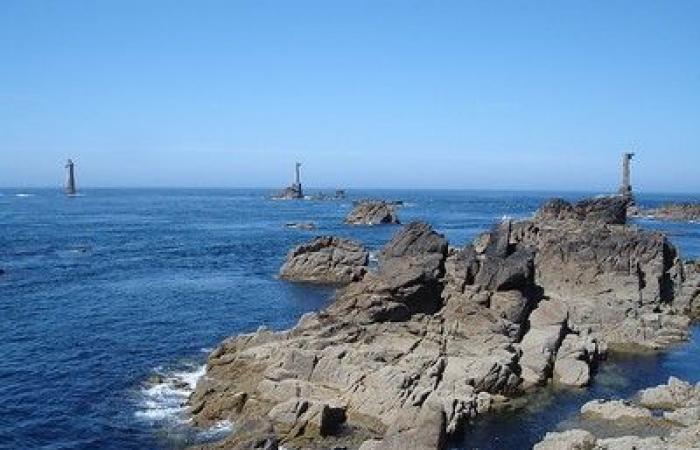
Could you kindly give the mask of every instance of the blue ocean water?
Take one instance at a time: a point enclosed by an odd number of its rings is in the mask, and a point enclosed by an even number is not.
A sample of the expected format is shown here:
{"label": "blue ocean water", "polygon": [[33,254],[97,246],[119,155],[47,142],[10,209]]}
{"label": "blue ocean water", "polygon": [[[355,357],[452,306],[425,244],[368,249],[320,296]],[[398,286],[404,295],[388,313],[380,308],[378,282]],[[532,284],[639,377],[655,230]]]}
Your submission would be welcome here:
{"label": "blue ocean water", "polygon": [[[209,350],[227,336],[266,326],[277,329],[292,326],[301,314],[323,307],[334,293],[328,288],[286,283],[274,277],[289,248],[318,234],[335,234],[359,239],[377,251],[398,228],[394,226],[360,228],[341,224],[354,199],[370,197],[404,200],[399,216],[405,222],[416,219],[428,220],[455,245],[462,245],[503,217],[526,217],[552,195],[578,200],[587,193],[464,191],[349,191],[348,201],[272,201],[265,190],[193,189],[85,189],[80,197],[68,198],[51,189],[1,189],[0,198],[0,286],[0,448],[105,449],[181,448],[192,442],[216,437],[217,430],[198,434],[181,423],[179,406]],[[534,442],[587,396],[608,391],[625,395],[636,388],[662,381],[671,373],[697,379],[700,367],[697,331],[693,343],[667,355],[635,361],[613,361],[602,370],[598,383],[582,393],[552,393],[560,410],[545,409],[485,420],[459,446],[467,448],[505,448],[509,438],[516,435],[518,444]],[[700,257],[700,225],[642,220],[640,226],[665,230],[687,258]],[[644,207],[675,200],[700,200],[698,196],[641,195],[638,200]],[[144,384],[155,372],[175,380],[166,390]],[[284,223],[314,221],[319,229],[312,231],[285,228]]]}

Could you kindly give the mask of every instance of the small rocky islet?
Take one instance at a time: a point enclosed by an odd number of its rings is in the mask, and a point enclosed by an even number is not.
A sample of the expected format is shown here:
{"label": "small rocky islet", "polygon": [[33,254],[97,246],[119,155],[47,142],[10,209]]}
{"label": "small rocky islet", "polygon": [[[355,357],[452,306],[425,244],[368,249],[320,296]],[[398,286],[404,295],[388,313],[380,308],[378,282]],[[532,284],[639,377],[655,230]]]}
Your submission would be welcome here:
{"label": "small rocky islet", "polygon": [[394,224],[401,224],[396,212],[396,208],[400,204],[396,202],[389,202],[381,200],[364,200],[355,203],[353,210],[347,216],[345,220],[345,224],[356,225],[369,225]]}
{"label": "small rocky islet", "polygon": [[700,203],[669,203],[656,208],[642,209],[635,208],[633,211],[634,216],[643,217],[648,217],[660,220],[679,221],[700,221]]}
{"label": "small rocky islet", "polygon": [[664,235],[627,224],[624,198],[594,198],[574,204],[556,199],[545,204],[532,219],[517,222],[505,221],[464,248],[451,248],[445,238],[424,222],[406,224],[379,252],[377,269],[367,268],[368,253],[360,243],[330,236],[321,237],[291,250],[279,276],[289,280],[343,284],[331,305],[321,311],[304,315],[296,326],[281,333],[263,329],[226,340],[209,355],[206,371],[189,400],[189,412],[195,425],[206,427],[224,419],[236,423],[235,431],[223,441],[206,444],[202,448],[266,448],[441,449],[477,415],[508,404],[509,400],[547,383],[565,386],[588,385],[609,347],[659,350],[686,339],[691,318],[699,312],[700,271],[695,263],[684,263]]}

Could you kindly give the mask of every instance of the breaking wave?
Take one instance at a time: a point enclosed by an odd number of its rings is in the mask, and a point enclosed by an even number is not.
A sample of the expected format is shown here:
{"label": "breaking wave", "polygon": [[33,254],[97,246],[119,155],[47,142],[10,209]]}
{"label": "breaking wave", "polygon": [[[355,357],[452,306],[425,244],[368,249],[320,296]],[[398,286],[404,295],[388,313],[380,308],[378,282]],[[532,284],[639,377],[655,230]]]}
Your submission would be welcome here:
{"label": "breaking wave", "polygon": [[205,429],[193,427],[191,419],[187,413],[187,400],[194,390],[197,383],[205,374],[205,365],[189,364],[175,370],[165,370],[161,367],[157,367],[149,378],[140,389],[135,415],[138,420],[146,423],[151,427],[165,429],[170,439],[181,442],[198,443],[219,440],[232,432],[232,424],[227,421],[221,421],[210,427]]}

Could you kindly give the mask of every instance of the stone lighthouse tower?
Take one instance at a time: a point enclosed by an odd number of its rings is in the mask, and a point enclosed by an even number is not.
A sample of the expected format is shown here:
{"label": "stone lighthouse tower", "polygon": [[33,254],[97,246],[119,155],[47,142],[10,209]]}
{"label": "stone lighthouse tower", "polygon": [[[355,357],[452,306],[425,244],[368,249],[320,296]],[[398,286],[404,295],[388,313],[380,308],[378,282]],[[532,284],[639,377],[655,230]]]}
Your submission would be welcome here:
{"label": "stone lighthouse tower", "polygon": [[68,159],[65,166],[66,170],[66,179],[64,188],[65,194],[71,196],[76,194],[75,171],[74,162],[70,159]]}
{"label": "stone lighthouse tower", "polygon": [[633,200],[632,189],[630,178],[630,163],[635,153],[623,153],[622,158],[622,183],[619,190],[619,194],[622,195],[625,200],[631,201]]}

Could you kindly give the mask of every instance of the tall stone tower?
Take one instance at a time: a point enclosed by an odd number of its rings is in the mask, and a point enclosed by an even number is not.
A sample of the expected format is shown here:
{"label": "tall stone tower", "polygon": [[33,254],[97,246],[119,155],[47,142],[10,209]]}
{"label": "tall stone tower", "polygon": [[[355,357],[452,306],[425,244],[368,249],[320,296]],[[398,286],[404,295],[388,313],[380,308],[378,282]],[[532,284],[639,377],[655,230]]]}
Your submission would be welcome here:
{"label": "tall stone tower", "polygon": [[633,200],[632,189],[630,178],[630,163],[635,153],[623,153],[622,158],[622,183],[620,187],[619,192],[626,200]]}
{"label": "tall stone tower", "polygon": [[64,188],[66,195],[76,195],[75,171],[74,164],[72,160],[68,159],[66,163],[65,167],[67,171],[66,176],[66,180]]}
{"label": "tall stone tower", "polygon": [[296,198],[303,198],[303,193],[301,184],[300,179],[300,168],[302,164],[300,162],[296,162],[295,165],[295,181],[293,185],[292,184],[292,188],[296,195]]}

